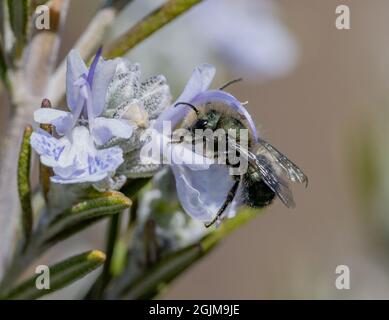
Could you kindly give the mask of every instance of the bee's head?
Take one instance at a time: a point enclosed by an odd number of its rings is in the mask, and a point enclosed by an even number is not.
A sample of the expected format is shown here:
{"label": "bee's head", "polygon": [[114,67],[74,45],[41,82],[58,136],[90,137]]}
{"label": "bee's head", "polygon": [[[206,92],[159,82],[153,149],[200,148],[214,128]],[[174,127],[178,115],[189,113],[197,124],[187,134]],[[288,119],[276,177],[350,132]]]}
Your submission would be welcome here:
{"label": "bee's head", "polygon": [[209,110],[205,113],[201,113],[197,116],[197,120],[194,123],[192,128],[193,130],[198,129],[206,130],[207,129],[216,130],[218,122],[220,118],[220,114],[217,111],[213,110]]}
{"label": "bee's head", "polygon": [[220,116],[216,111],[212,110],[208,110],[204,112],[202,112],[192,104],[184,102],[179,102],[174,105],[176,106],[180,105],[184,105],[189,107],[195,112],[196,116],[193,120],[194,121],[190,121],[190,129],[193,131],[197,129],[205,130],[208,129],[215,130],[217,126]]}

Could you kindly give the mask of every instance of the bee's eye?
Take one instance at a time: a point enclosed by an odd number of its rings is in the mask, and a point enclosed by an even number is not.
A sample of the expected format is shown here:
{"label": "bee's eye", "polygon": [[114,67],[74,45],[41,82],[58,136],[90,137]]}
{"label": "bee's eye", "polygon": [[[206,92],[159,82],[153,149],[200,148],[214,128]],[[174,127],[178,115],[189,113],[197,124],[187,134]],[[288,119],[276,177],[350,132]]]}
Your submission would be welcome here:
{"label": "bee's eye", "polygon": [[195,123],[194,129],[205,129],[208,123],[208,120],[201,119],[199,120]]}

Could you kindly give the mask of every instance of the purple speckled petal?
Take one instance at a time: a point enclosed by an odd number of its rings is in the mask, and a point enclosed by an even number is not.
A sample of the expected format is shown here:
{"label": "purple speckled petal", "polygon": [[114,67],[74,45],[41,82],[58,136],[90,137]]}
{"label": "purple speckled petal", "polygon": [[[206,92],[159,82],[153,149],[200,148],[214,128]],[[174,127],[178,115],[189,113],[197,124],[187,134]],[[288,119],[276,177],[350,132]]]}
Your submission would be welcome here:
{"label": "purple speckled petal", "polygon": [[78,166],[74,168],[74,170],[70,176],[64,176],[59,168],[54,168],[54,172],[58,175],[51,177],[52,182],[56,183],[67,184],[90,182],[91,183],[100,181],[104,179],[117,169],[124,161],[122,151],[119,147],[113,147],[111,148],[105,149],[97,151],[95,154],[90,154],[87,159],[87,162],[85,166]]}
{"label": "purple speckled petal", "polygon": [[251,130],[256,141],[258,138],[258,133],[255,125],[253,120],[251,116],[246,109],[235,97],[228,93],[224,91],[220,90],[208,90],[196,96],[193,100],[189,101],[191,103],[195,105],[206,103],[208,101],[216,101],[225,103],[229,105],[233,109],[237,112],[245,117],[249,124]]}
{"label": "purple speckled petal", "polygon": [[98,150],[93,163],[96,168],[97,173],[98,172],[114,172],[123,162],[124,161],[123,156],[123,152],[121,148],[116,146],[114,147],[108,148],[106,149]]}
{"label": "purple speckled petal", "polygon": [[30,143],[32,147],[40,156],[41,162],[47,166],[51,167],[57,165],[60,158],[66,146],[65,140],[59,140],[55,138],[50,135],[45,131],[40,129],[36,132],[33,132],[30,139]]}

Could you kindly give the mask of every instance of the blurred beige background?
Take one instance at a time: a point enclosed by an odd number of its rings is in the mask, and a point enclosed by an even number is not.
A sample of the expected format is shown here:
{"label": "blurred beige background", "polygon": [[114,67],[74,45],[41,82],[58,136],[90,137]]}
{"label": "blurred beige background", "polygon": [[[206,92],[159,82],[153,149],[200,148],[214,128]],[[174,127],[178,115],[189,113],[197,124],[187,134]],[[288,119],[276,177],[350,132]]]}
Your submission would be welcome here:
{"label": "blurred beige background", "polygon": [[[389,80],[389,43],[388,39],[389,19],[389,1],[365,1],[361,0],[343,1],[300,0],[292,1],[283,0],[279,2],[284,19],[296,37],[301,51],[300,62],[294,73],[284,79],[261,84],[240,85],[231,89],[234,94],[250,102],[249,108],[265,137],[293,159],[304,169],[310,180],[309,189],[294,188],[297,208],[291,212],[278,202],[270,208],[260,217],[234,234],[211,255],[187,273],[175,283],[166,298],[344,298],[389,298],[389,269],[383,258],[384,250],[379,250],[365,227],[354,197],[348,154],[350,147],[348,143],[355,125],[364,114],[378,112],[376,107],[386,103]],[[351,30],[337,30],[334,25],[335,19],[335,7],[340,4],[349,4],[351,12]],[[342,264],[349,265],[351,272],[351,290],[338,291],[335,287],[335,267]]]}
{"label": "blurred beige background", "polygon": [[[323,298],[389,298],[389,266],[385,247],[377,241],[362,217],[354,191],[350,159],[350,141],[354,141],[353,132],[365,115],[376,113],[387,103],[389,83],[389,1],[381,0],[366,1],[362,0],[337,1],[327,0],[277,0],[283,19],[296,39],[300,50],[299,62],[294,72],[283,78],[264,83],[251,80],[232,87],[230,91],[242,100],[249,100],[249,109],[265,138],[270,141],[303,168],[311,181],[308,189],[298,186],[294,190],[297,209],[290,211],[278,202],[251,223],[243,227],[225,241],[210,255],[187,272],[174,283],[164,297],[184,299],[236,298],[240,299]],[[71,29],[66,30],[66,40],[62,51],[64,56],[76,38],[79,30],[88,22],[87,16],[93,12],[89,6],[96,6],[96,1],[73,1],[71,15]],[[54,249],[44,260],[49,260],[58,254],[66,256],[76,246],[80,248],[103,247],[103,229],[101,224],[85,234],[83,239],[72,239]],[[334,25],[335,19],[335,7],[340,4],[348,4],[351,10],[351,30],[337,30]],[[349,265],[351,272],[351,289],[340,291],[335,288],[335,267],[342,264]],[[161,35],[157,32],[150,41],[157,41]],[[66,291],[51,297],[66,297]],[[81,288],[79,284],[67,290]]]}

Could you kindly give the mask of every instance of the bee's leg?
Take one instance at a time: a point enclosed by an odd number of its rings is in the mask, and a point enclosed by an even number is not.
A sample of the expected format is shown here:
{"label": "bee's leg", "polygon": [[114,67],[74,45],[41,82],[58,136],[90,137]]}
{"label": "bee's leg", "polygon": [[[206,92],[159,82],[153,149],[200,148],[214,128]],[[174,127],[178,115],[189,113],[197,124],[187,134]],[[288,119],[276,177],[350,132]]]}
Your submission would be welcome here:
{"label": "bee's leg", "polygon": [[239,185],[241,177],[240,176],[236,176],[236,180],[234,184],[230,190],[225,201],[219,210],[214,218],[211,222],[205,223],[205,227],[207,227],[207,228],[213,225],[221,216],[224,212],[227,207],[233,200],[237,192]]}

